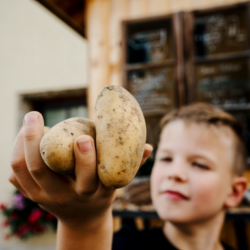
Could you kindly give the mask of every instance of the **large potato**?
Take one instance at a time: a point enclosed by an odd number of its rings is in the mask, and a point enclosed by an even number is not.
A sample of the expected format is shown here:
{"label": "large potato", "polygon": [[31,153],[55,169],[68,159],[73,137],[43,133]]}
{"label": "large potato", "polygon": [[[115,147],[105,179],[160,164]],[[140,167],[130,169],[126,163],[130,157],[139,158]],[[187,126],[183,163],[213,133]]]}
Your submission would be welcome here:
{"label": "large potato", "polygon": [[89,135],[95,140],[95,126],[93,122],[85,118],[75,117],[63,121],[57,124],[48,131],[44,135],[40,143],[40,149],[41,155],[44,161],[48,167],[55,171],[59,173],[66,174],[70,174],[74,173],[74,168],[75,164],[74,153],[73,146],[74,148],[74,140],[79,136],[84,134]]}
{"label": "large potato", "polygon": [[109,85],[109,86],[104,88],[98,97],[95,108],[96,139],[98,170],[98,174],[100,179],[105,186],[112,188],[119,188],[125,186],[130,182],[131,182],[138,170],[142,159],[146,140],[146,128],[144,116],[138,103],[132,95],[122,87]]}

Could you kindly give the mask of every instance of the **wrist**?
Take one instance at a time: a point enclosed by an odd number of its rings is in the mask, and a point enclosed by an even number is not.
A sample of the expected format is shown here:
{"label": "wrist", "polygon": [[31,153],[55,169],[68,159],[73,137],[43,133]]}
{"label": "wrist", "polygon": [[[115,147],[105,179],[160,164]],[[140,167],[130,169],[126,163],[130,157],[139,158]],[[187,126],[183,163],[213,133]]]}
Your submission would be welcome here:
{"label": "wrist", "polygon": [[74,215],[70,216],[66,219],[58,219],[58,226],[60,227],[67,228],[72,231],[77,230],[85,230],[85,228],[93,231],[98,230],[101,228],[111,220],[112,222],[112,207],[109,207],[109,208],[101,213],[91,213],[86,214],[83,216],[78,216],[78,217]]}
{"label": "wrist", "polygon": [[82,249],[111,249],[112,241],[113,229],[112,210],[111,208],[104,213],[94,218],[77,223],[78,222],[73,222],[58,220],[57,241],[57,250]]}

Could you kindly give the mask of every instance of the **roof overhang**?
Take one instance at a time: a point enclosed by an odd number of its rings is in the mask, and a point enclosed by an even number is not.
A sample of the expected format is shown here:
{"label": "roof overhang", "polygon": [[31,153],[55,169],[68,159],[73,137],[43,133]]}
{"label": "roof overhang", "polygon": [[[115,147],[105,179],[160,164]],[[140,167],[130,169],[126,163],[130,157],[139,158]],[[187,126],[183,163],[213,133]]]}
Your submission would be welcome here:
{"label": "roof overhang", "polygon": [[74,30],[80,35],[85,38],[86,38],[84,16],[86,0],[34,0],[41,4],[46,8],[69,26]]}

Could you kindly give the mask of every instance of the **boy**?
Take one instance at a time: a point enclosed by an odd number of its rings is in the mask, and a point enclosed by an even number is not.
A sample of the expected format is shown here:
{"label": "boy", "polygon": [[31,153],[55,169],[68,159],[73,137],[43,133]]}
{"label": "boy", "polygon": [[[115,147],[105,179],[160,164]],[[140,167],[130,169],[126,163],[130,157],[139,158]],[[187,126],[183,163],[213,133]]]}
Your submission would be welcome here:
{"label": "boy", "polygon": [[[163,128],[154,166],[151,177],[151,194],[154,206],[159,216],[165,223],[162,230],[145,231],[135,234],[131,233],[129,229],[123,229],[114,236],[113,249],[151,249],[212,250],[231,249],[220,242],[219,237],[227,208],[237,206],[241,201],[248,182],[242,176],[245,165],[245,151],[241,136],[240,128],[232,116],[207,104],[193,104],[172,112],[163,119]],[[76,160],[75,179],[67,178],[53,172],[45,166],[40,156],[39,149],[39,143],[42,136],[44,127],[41,115],[34,111],[25,116],[24,125],[17,137],[13,150],[12,163],[13,173],[9,179],[23,194],[38,203],[45,209],[55,214],[58,218],[57,249],[61,250],[76,249],[111,249],[112,241],[112,212],[111,205],[114,198],[114,191],[103,186],[96,173],[96,160],[93,139],[87,136],[81,136],[76,139],[74,149]],[[153,150],[150,146],[146,144],[143,162]]]}

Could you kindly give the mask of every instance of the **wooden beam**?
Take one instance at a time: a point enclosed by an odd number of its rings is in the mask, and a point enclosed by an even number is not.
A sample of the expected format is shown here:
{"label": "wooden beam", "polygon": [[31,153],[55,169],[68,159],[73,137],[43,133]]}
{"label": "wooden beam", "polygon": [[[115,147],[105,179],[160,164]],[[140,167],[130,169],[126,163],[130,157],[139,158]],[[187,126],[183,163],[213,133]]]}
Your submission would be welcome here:
{"label": "wooden beam", "polygon": [[[48,0],[34,0],[38,2],[54,14],[64,22],[68,25],[75,31],[80,35],[85,38],[86,38],[86,36],[85,32],[84,27],[82,27],[73,22],[71,18],[66,13],[61,10],[54,4]],[[84,9],[83,11],[83,16],[84,14]]]}
{"label": "wooden beam", "polygon": [[110,84],[110,72],[111,70],[109,56],[110,46],[109,35],[110,13],[110,9],[111,2],[108,0],[88,0],[86,6],[86,14],[87,22],[86,28],[89,47],[88,55],[89,59],[89,69],[88,76],[89,74],[87,95],[88,101],[88,112],[90,120],[94,120],[95,114],[95,103],[98,95],[104,87]]}

